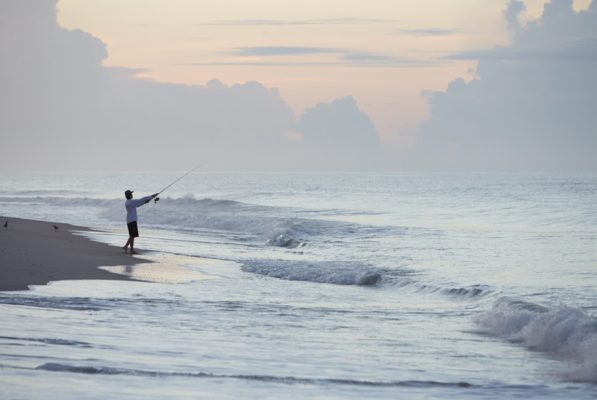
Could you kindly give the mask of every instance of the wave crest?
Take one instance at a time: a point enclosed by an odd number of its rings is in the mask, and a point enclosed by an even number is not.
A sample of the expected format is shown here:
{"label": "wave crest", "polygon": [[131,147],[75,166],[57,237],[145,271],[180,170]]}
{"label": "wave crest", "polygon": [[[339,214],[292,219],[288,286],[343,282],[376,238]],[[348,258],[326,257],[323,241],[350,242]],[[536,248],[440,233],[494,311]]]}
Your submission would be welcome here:
{"label": "wave crest", "polygon": [[557,308],[549,309],[539,305],[506,299],[502,299],[494,305],[492,309],[477,316],[474,321],[482,328],[479,333],[500,337],[534,350],[555,354],[568,362],[568,368],[561,371],[562,376],[572,381],[597,382],[597,320],[580,309],[563,305]]}
{"label": "wave crest", "polygon": [[266,261],[251,261],[244,264],[241,268],[244,272],[248,272],[284,280],[299,281],[345,285],[373,286],[382,280],[382,275],[381,271],[373,270],[365,270],[362,266],[336,262],[317,262],[274,260]]}

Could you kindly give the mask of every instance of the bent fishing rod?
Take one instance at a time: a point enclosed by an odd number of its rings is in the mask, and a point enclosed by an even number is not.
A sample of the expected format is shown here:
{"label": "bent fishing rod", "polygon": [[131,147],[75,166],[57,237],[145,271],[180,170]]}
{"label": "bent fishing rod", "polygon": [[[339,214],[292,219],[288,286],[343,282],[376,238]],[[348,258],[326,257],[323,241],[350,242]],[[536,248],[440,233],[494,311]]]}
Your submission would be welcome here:
{"label": "bent fishing rod", "polygon": [[[158,191],[158,195],[162,193],[179,181],[191,173],[199,168],[205,164],[205,162],[203,162],[195,167],[191,170],[186,173],[166,187],[159,192]],[[156,204],[158,200],[159,202],[159,197],[157,197],[153,200]]]}

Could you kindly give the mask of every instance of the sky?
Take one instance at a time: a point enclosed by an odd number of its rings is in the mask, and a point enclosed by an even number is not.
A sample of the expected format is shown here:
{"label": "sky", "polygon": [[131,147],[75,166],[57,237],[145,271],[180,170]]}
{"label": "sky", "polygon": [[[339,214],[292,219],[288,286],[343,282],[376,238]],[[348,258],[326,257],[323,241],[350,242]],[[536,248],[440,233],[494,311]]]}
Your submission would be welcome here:
{"label": "sky", "polygon": [[597,0],[450,0],[305,0],[299,1],[245,0],[0,0],[0,140],[0,171],[39,170],[186,170],[205,160],[205,170],[234,171],[597,171],[597,120],[593,110],[597,97]]}

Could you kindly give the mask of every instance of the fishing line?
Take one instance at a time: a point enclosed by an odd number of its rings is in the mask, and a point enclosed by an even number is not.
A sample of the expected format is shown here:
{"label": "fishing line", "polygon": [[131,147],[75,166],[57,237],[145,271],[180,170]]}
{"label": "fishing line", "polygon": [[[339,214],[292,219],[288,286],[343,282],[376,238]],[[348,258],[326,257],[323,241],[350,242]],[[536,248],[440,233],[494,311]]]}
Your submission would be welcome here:
{"label": "fishing line", "polygon": [[[205,161],[195,167],[191,170],[186,173],[179,178],[177,179],[169,185],[165,187],[165,188],[158,192],[158,195],[162,193],[166,190],[185,177],[205,164],[208,161]],[[209,139],[213,142],[215,140],[216,136],[214,133],[213,135],[211,135]],[[161,199],[157,196],[154,200],[155,203]]]}
{"label": "fishing line", "polygon": [[204,162],[203,162],[179,178],[163,189],[159,192],[157,193],[159,194],[163,193],[166,190],[189,174],[194,171],[206,163]]}

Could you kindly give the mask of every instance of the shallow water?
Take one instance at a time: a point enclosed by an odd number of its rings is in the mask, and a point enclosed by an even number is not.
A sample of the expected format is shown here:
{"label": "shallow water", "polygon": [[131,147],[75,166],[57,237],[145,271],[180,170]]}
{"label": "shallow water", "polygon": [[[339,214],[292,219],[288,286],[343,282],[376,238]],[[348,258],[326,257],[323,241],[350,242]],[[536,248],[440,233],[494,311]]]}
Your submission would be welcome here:
{"label": "shallow water", "polygon": [[[196,174],[173,186],[159,201],[139,208],[140,237],[136,243],[150,258],[164,262],[121,271],[158,282],[61,281],[26,292],[0,292],[0,382],[7,398],[177,398],[205,396],[211,398],[520,398],[595,398],[597,394],[597,272],[597,219],[594,208],[597,175],[511,174]],[[140,197],[177,179],[178,174],[92,174],[3,174],[0,186],[0,214],[101,227],[103,232],[82,234],[96,240],[122,246],[125,241],[123,191],[129,187]]]}

